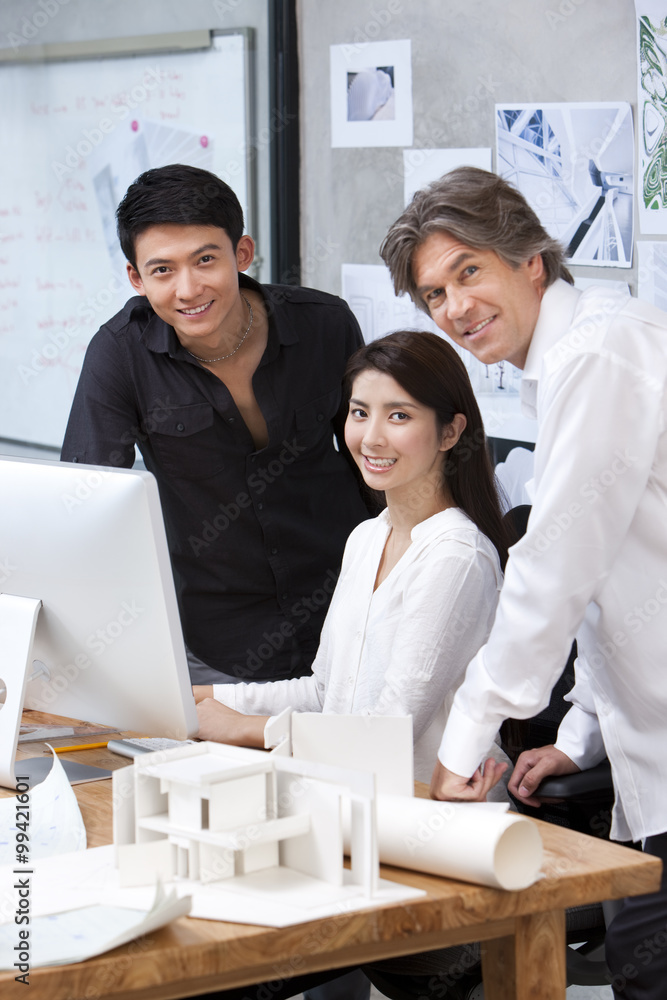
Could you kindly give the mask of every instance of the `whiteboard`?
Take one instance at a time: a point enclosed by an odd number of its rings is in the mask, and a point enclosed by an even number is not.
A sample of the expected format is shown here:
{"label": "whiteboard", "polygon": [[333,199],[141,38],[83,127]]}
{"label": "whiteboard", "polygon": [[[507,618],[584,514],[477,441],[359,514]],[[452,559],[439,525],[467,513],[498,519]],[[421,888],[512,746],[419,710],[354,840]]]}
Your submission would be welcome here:
{"label": "whiteboard", "polygon": [[87,343],[99,327],[119,310],[132,293],[115,232],[114,210],[131,182],[144,170],[179,161],[218,173],[236,191],[247,219],[250,206],[249,89],[247,32],[214,34],[210,50],[92,60],[0,66],[2,157],[0,161],[0,438],[60,447]]}

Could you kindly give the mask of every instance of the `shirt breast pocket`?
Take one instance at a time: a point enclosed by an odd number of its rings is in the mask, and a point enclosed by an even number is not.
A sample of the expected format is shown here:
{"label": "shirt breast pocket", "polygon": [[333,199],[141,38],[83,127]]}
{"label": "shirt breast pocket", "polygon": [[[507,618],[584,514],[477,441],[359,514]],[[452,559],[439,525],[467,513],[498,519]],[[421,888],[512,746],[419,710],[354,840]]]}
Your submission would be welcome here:
{"label": "shirt breast pocket", "polygon": [[203,479],[212,477],[223,469],[222,444],[219,431],[215,425],[215,411],[209,403],[199,403],[179,407],[148,412],[147,425],[151,430],[150,437],[157,460],[167,474],[176,477],[190,479]]}
{"label": "shirt breast pocket", "polygon": [[331,425],[340,405],[341,395],[341,387],[336,388],[295,409],[295,425],[298,444],[304,447],[312,447],[324,436],[331,438],[333,433]]}

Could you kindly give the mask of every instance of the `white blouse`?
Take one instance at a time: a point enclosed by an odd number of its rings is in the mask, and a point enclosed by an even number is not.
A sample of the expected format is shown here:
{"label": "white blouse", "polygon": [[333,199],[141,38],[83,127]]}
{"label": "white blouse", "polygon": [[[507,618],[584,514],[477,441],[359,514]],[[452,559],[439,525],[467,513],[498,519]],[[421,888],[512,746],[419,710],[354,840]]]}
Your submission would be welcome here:
{"label": "white blouse", "polygon": [[276,714],[288,706],[295,710],[338,714],[413,715],[416,779],[429,782],[452,698],[464,675],[467,664],[487,638],[492,624],[502,579],[498,556],[493,544],[460,509],[450,508],[425,520],[412,530],[412,544],[376,590],[372,589],[391,524],[388,512],[357,526],[348,539],[339,578],[321,636],[320,645],[309,676],[266,683],[214,685],[214,698],[246,714]]}

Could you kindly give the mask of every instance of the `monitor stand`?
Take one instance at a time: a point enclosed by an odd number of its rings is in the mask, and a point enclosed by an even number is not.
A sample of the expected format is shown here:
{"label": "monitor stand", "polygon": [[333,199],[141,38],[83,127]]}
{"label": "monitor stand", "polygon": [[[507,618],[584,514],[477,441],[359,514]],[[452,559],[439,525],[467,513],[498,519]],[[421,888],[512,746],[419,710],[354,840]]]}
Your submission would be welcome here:
{"label": "monitor stand", "polygon": [[[31,789],[40,783],[47,777],[51,770],[54,758],[52,754],[45,754],[41,757],[23,758],[16,761],[14,768],[17,781],[20,777]],[[112,774],[112,770],[60,758],[60,762],[70,783],[76,784],[110,778]]]}
{"label": "monitor stand", "polygon": [[[16,776],[28,776],[30,788],[44,779],[52,768],[53,756],[24,759],[16,762],[16,752],[27,683],[32,663],[32,649],[38,616],[42,604],[41,600],[4,594],[0,594],[0,681],[4,682],[6,693],[5,704],[0,706],[0,786],[16,790]],[[69,761],[61,761],[70,782],[75,783],[109,777],[111,771]]]}
{"label": "monitor stand", "polygon": [[42,600],[5,594],[0,594],[0,649],[2,657],[0,664],[0,679],[4,682],[6,689],[5,703],[0,709],[0,785],[15,790],[16,786],[14,766],[20,725],[31,658],[31,653],[39,611]]}

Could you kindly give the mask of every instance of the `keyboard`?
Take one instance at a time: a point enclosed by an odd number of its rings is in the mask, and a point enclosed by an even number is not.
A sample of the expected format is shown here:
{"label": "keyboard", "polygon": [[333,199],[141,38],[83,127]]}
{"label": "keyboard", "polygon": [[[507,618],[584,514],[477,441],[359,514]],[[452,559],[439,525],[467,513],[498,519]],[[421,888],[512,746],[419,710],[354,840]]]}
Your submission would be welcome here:
{"label": "keyboard", "polygon": [[128,757],[133,757],[148,753],[167,750],[194,743],[194,740],[180,740],[154,737],[156,738],[130,738],[110,740],[108,744],[108,749],[120,755]]}

